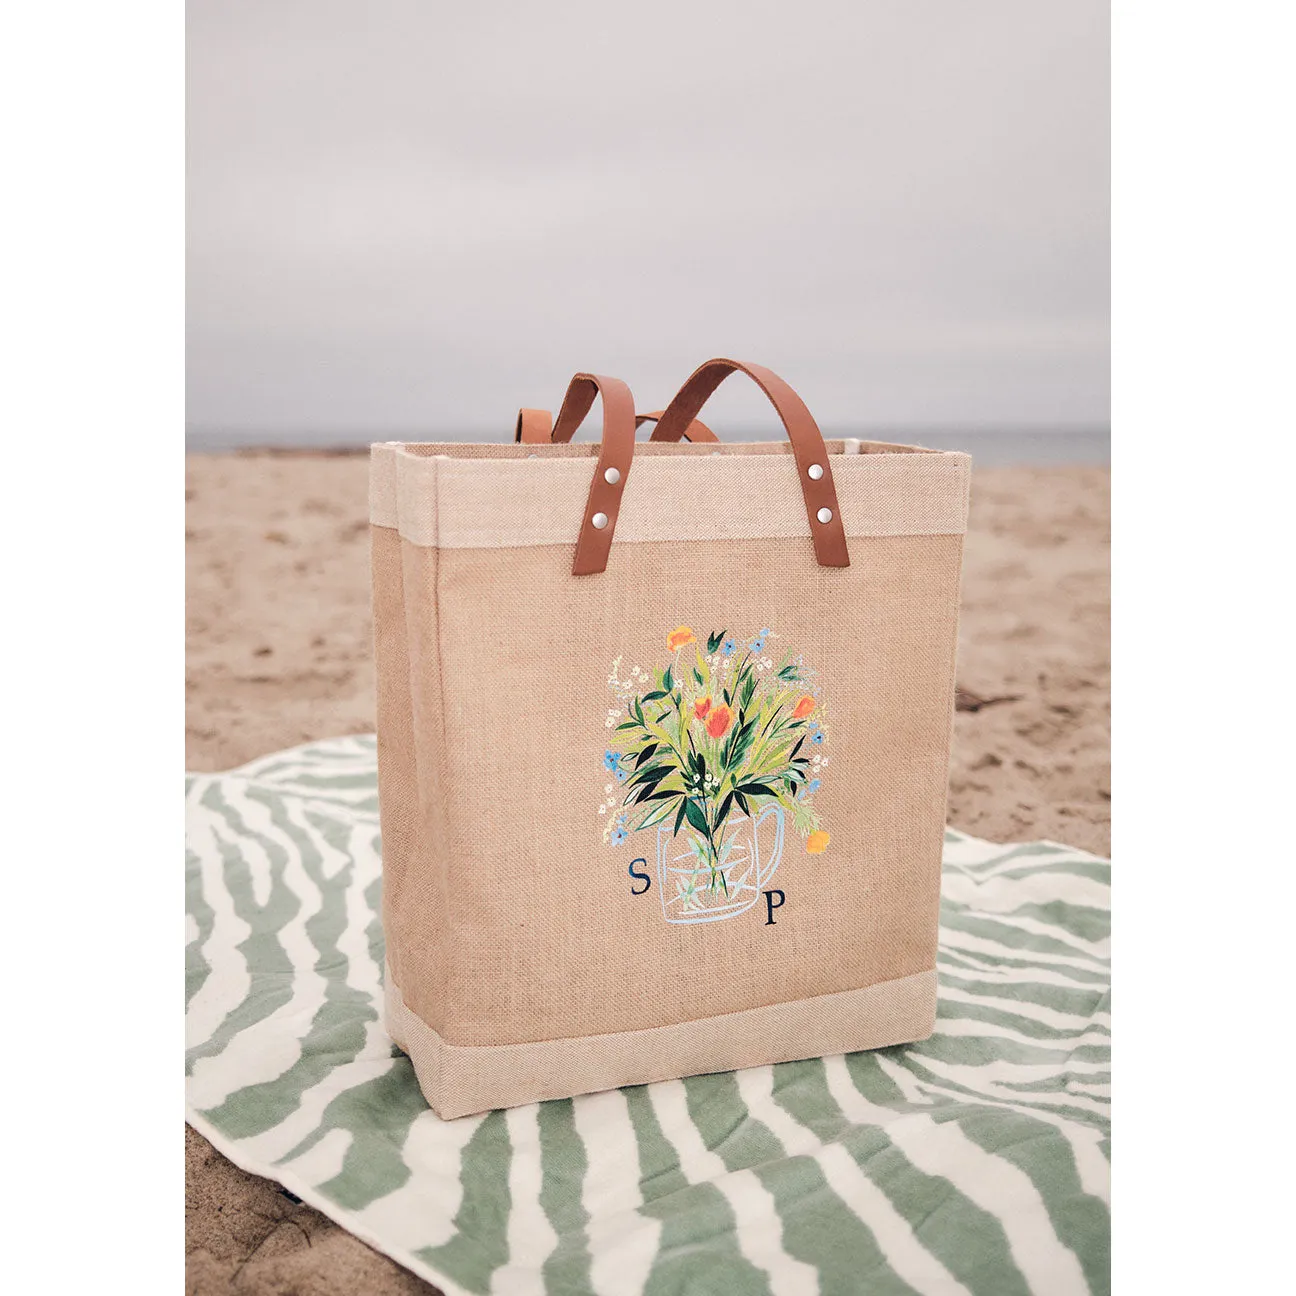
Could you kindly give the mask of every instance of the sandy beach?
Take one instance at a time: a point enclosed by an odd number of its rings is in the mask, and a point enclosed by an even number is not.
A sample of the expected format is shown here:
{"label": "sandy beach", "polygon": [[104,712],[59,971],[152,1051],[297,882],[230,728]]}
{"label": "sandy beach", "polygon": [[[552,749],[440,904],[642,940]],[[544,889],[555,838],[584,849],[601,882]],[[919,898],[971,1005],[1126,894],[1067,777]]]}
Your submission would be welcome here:
{"label": "sandy beach", "polygon": [[[949,820],[957,828],[998,841],[1049,838],[1108,855],[1110,839],[1109,708],[1109,474],[1106,468],[988,468],[975,472],[965,557],[958,679],[961,693],[952,760]],[[360,455],[260,454],[189,457],[187,488],[187,765],[191,770],[217,771],[298,742],[373,729],[373,675],[370,636],[366,458]],[[430,1293],[430,1287],[280,1190],[274,1183],[242,1173],[186,1126],[187,1290],[191,1293]]]}

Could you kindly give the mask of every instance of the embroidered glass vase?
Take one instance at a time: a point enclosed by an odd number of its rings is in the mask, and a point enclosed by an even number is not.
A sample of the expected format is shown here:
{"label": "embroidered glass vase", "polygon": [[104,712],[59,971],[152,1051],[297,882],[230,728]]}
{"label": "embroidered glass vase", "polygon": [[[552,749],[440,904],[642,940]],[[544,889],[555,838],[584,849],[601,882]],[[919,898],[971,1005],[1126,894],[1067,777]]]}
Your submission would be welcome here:
{"label": "embroidered glass vase", "polygon": [[666,826],[658,829],[658,881],[665,920],[674,923],[697,923],[717,921],[737,916],[756,905],[762,890],[779,866],[784,845],[785,819],[783,807],[772,803],[759,812],[754,820],[740,813],[730,814],[719,842],[719,861],[713,866],[709,861],[707,844],[703,835],[690,828],[675,835]]}

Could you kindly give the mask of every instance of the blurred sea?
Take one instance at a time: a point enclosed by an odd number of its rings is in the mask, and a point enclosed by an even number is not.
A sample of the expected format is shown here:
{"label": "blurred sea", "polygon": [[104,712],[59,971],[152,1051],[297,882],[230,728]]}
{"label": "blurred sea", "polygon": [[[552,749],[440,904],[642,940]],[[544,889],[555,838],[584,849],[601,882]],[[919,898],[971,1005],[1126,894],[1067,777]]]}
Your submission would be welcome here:
{"label": "blurred sea", "polygon": [[[1102,465],[1110,464],[1110,432],[1108,428],[1029,428],[1002,430],[974,428],[911,428],[907,429],[823,427],[825,437],[855,437],[968,452],[979,466]],[[381,430],[372,433],[338,431],[318,432],[236,430],[189,427],[186,432],[186,453],[229,453],[261,449],[293,453],[336,453],[363,452],[373,440],[485,441],[507,439],[510,432],[490,433],[481,431],[445,432]],[[725,434],[725,440],[775,440],[770,429],[757,432]],[[581,440],[593,439],[588,428],[577,437]]]}

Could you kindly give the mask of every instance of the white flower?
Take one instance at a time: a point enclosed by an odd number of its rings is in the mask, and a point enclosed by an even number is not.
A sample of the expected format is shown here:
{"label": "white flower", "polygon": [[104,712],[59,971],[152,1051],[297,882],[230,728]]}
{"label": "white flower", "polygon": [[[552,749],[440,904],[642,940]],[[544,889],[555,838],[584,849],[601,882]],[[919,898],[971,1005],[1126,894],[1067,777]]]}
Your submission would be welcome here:
{"label": "white flower", "polygon": [[614,785],[611,783],[606,784],[604,789],[605,793],[611,793],[614,789]]}
{"label": "white flower", "polygon": [[598,809],[598,815],[605,815],[608,809],[607,805],[601,805]]}
{"label": "white flower", "polygon": [[614,721],[613,717],[609,717],[605,722],[605,728],[610,729],[613,727]]}

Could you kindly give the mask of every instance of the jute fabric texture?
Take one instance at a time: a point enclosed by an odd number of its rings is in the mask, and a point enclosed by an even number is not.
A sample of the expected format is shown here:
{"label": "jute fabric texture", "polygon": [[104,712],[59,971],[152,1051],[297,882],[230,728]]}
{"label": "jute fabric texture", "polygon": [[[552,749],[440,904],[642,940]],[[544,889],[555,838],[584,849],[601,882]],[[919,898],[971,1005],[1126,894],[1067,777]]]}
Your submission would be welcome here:
{"label": "jute fabric texture", "polygon": [[475,1112],[637,1084],[891,1045],[909,1041],[917,1023],[926,1023],[925,1037],[936,1014],[936,973],[934,969],[876,985],[650,1029],[517,1044],[461,1047],[449,1044],[405,1005],[388,967],[384,984],[384,1021],[394,1041],[409,1055],[422,1089],[440,1094],[439,1113],[448,1120]]}
{"label": "jute fabric texture", "polygon": [[[828,442],[851,564],[837,569],[815,563],[791,454],[779,444],[639,446],[605,572],[573,577],[571,561],[592,465],[589,446],[379,445],[373,451],[371,506],[389,1030],[413,1054],[428,1101],[447,1116],[679,1075],[897,1043],[931,1033],[937,922],[961,556],[970,463],[966,456],[856,442]],[[689,674],[689,709],[704,677],[716,679],[716,698],[697,699],[693,733],[706,745],[706,724],[736,723],[742,702],[720,703],[722,672],[746,662],[772,690],[783,662],[798,709],[804,779],[765,820],[755,813],[740,846],[754,859],[744,909],[728,892],[738,872],[711,869],[712,892],[678,905],[688,823],[610,829],[634,774],[615,742],[633,707],[614,686],[631,672]]]}

